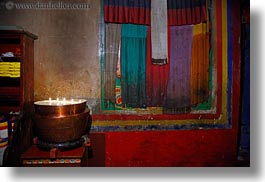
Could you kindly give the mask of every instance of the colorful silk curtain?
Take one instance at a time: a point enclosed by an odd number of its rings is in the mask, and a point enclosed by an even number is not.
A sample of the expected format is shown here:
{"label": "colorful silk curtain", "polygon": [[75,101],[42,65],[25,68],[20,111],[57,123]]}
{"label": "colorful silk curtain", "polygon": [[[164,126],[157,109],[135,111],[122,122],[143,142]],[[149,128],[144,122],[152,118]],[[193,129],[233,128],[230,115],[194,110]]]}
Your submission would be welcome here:
{"label": "colorful silk curtain", "polygon": [[151,0],[104,0],[104,21],[108,23],[130,23],[137,24],[150,25],[150,14]]}
{"label": "colorful silk curtain", "polygon": [[152,41],[151,39],[152,45],[152,60],[153,64],[158,64],[162,65],[167,63],[168,59],[168,45],[167,24],[167,1],[156,0],[152,0],[151,5],[151,29]]}
{"label": "colorful silk curtain", "polygon": [[147,49],[146,70],[146,90],[147,106],[150,107],[159,107],[163,106],[165,101],[166,95],[167,84],[168,78],[169,64],[161,65],[163,66],[159,65],[153,64],[152,60],[152,56],[151,35],[151,28],[149,25],[148,29],[147,44]]}
{"label": "colorful silk curtain", "polygon": [[207,24],[205,23],[200,23],[202,24],[195,25],[194,27],[193,38],[192,49],[191,70],[191,103],[192,105],[196,105],[205,101],[207,101],[209,94],[209,55],[210,51],[209,28]]}
{"label": "colorful silk curtain", "polygon": [[115,105],[116,96],[115,91],[117,74],[116,74],[119,57],[119,53],[121,38],[121,25],[119,24],[105,24],[105,38],[104,42],[105,46],[104,51],[104,64],[102,78],[103,83],[104,87],[104,102],[106,105],[109,101],[110,102]]}
{"label": "colorful silk curtain", "polygon": [[[210,49],[209,36],[209,24],[205,25],[207,21],[206,0],[167,0],[167,25],[163,26],[170,30],[167,32],[167,38],[168,56],[167,60],[163,59],[152,59],[154,45],[158,45],[159,41],[152,43],[155,39],[153,31],[165,33],[165,30],[161,31],[150,27],[152,18],[151,13],[151,0],[104,0],[104,19],[106,24],[105,37],[105,54],[102,78],[104,89],[104,103],[114,103],[116,107],[131,107],[135,108],[156,107],[164,107],[164,113],[185,113],[189,112],[191,107],[200,104],[209,99],[209,53]],[[116,72],[119,61],[119,57],[118,52],[121,48],[120,72],[121,78],[118,77]],[[124,24],[117,28],[119,24],[114,24],[112,28],[110,23],[115,23]],[[162,19],[159,21],[155,23],[161,23]],[[149,25],[148,28],[142,25]]]}
{"label": "colorful silk curtain", "polygon": [[171,40],[170,41],[170,63],[169,74],[166,97],[166,101],[164,107],[164,113],[185,113],[190,111],[191,102],[190,85],[190,77],[191,57],[192,47],[193,29],[193,25],[186,25],[184,26],[174,26],[170,27]]}
{"label": "colorful silk curtain", "polygon": [[180,25],[197,24],[202,22],[206,22],[207,18],[206,4],[206,0],[167,0],[168,8],[168,25],[171,26]]}
{"label": "colorful silk curtain", "polygon": [[122,24],[122,28],[121,33],[122,37],[121,46],[121,60],[120,64],[121,68],[121,82],[122,102],[125,107],[142,108],[146,108],[146,51],[147,43],[146,45],[147,35],[147,26],[141,25],[126,24]]}

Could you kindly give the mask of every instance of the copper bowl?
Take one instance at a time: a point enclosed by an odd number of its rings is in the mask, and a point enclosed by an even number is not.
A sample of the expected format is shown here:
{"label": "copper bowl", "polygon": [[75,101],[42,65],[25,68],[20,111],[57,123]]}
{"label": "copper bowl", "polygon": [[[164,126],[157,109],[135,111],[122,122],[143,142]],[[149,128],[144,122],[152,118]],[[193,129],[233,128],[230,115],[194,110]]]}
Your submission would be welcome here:
{"label": "copper bowl", "polygon": [[34,116],[34,120],[37,136],[40,140],[53,143],[60,143],[77,140],[78,139],[87,134],[88,136],[92,121],[89,113],[89,109],[85,109],[85,111],[81,113],[72,115],[60,116],[53,116],[47,115],[47,116],[36,114]]}
{"label": "copper bowl", "polygon": [[35,113],[33,118],[34,122],[35,131],[38,138],[43,141],[53,143],[59,143],[70,142],[79,139],[84,135],[88,135],[90,130],[92,120],[91,119],[90,112],[88,108],[87,110],[86,104],[86,100],[82,99],[77,99],[65,100],[67,99],[59,100],[52,100],[51,99],[47,100],[34,102]]}
{"label": "copper bowl", "polygon": [[56,116],[72,115],[78,114],[84,112],[86,108],[86,100],[82,99],[73,99],[69,100],[46,100],[34,102],[35,113],[39,114],[40,115],[54,115]]}

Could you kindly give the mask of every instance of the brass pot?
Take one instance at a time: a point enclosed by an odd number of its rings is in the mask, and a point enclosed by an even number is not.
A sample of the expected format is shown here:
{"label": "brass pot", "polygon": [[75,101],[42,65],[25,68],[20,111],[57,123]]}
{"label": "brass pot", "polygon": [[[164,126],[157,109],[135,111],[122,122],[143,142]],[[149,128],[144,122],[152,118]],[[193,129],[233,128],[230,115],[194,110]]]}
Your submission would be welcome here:
{"label": "brass pot", "polygon": [[38,138],[42,140],[43,141],[54,143],[62,143],[76,140],[82,137],[83,135],[88,134],[92,123],[91,117],[89,113],[89,109],[85,109],[85,111],[81,113],[72,115],[59,116],[55,116],[45,115],[47,116],[36,114],[34,116],[34,122],[36,131]]}
{"label": "brass pot", "polygon": [[92,122],[89,109],[87,109],[86,104],[86,100],[82,99],[68,100],[53,100],[49,99],[51,100],[38,101],[34,103],[35,112],[33,120],[34,120],[34,125],[37,137],[41,140],[46,142],[55,143],[60,143],[69,142],[80,139],[84,135],[89,134],[90,128]]}
{"label": "brass pot", "polygon": [[35,113],[39,114],[40,115],[51,115],[56,116],[73,115],[81,113],[85,111],[86,107],[86,100],[82,99],[73,99],[71,100],[63,100],[59,101],[55,100],[47,100],[34,102]]}

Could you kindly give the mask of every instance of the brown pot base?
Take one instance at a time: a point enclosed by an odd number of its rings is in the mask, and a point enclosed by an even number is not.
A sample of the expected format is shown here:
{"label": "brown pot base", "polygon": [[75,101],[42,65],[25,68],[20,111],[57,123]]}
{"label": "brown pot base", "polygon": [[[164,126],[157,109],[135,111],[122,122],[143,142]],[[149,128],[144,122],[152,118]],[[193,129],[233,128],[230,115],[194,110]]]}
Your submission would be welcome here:
{"label": "brown pot base", "polygon": [[42,149],[43,150],[49,151],[54,148],[56,148],[62,151],[65,150],[69,150],[74,148],[79,147],[85,144],[85,139],[83,138],[88,136],[83,135],[85,136],[80,138],[74,141],[70,141],[62,143],[52,143],[44,141],[38,139],[37,144],[38,148]]}

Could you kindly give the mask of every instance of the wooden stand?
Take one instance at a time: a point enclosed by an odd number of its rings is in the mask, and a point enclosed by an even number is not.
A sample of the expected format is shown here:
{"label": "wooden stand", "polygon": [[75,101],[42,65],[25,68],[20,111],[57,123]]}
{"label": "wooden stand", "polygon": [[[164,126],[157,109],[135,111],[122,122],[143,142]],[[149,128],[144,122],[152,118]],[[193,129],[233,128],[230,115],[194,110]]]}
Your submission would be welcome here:
{"label": "wooden stand", "polygon": [[89,155],[92,149],[90,143],[88,143],[84,146],[82,146],[74,149],[63,151],[57,150],[59,149],[54,148],[49,151],[44,151],[39,149],[36,145],[32,145],[26,152],[21,155],[21,166],[26,167],[83,167],[87,166]]}

